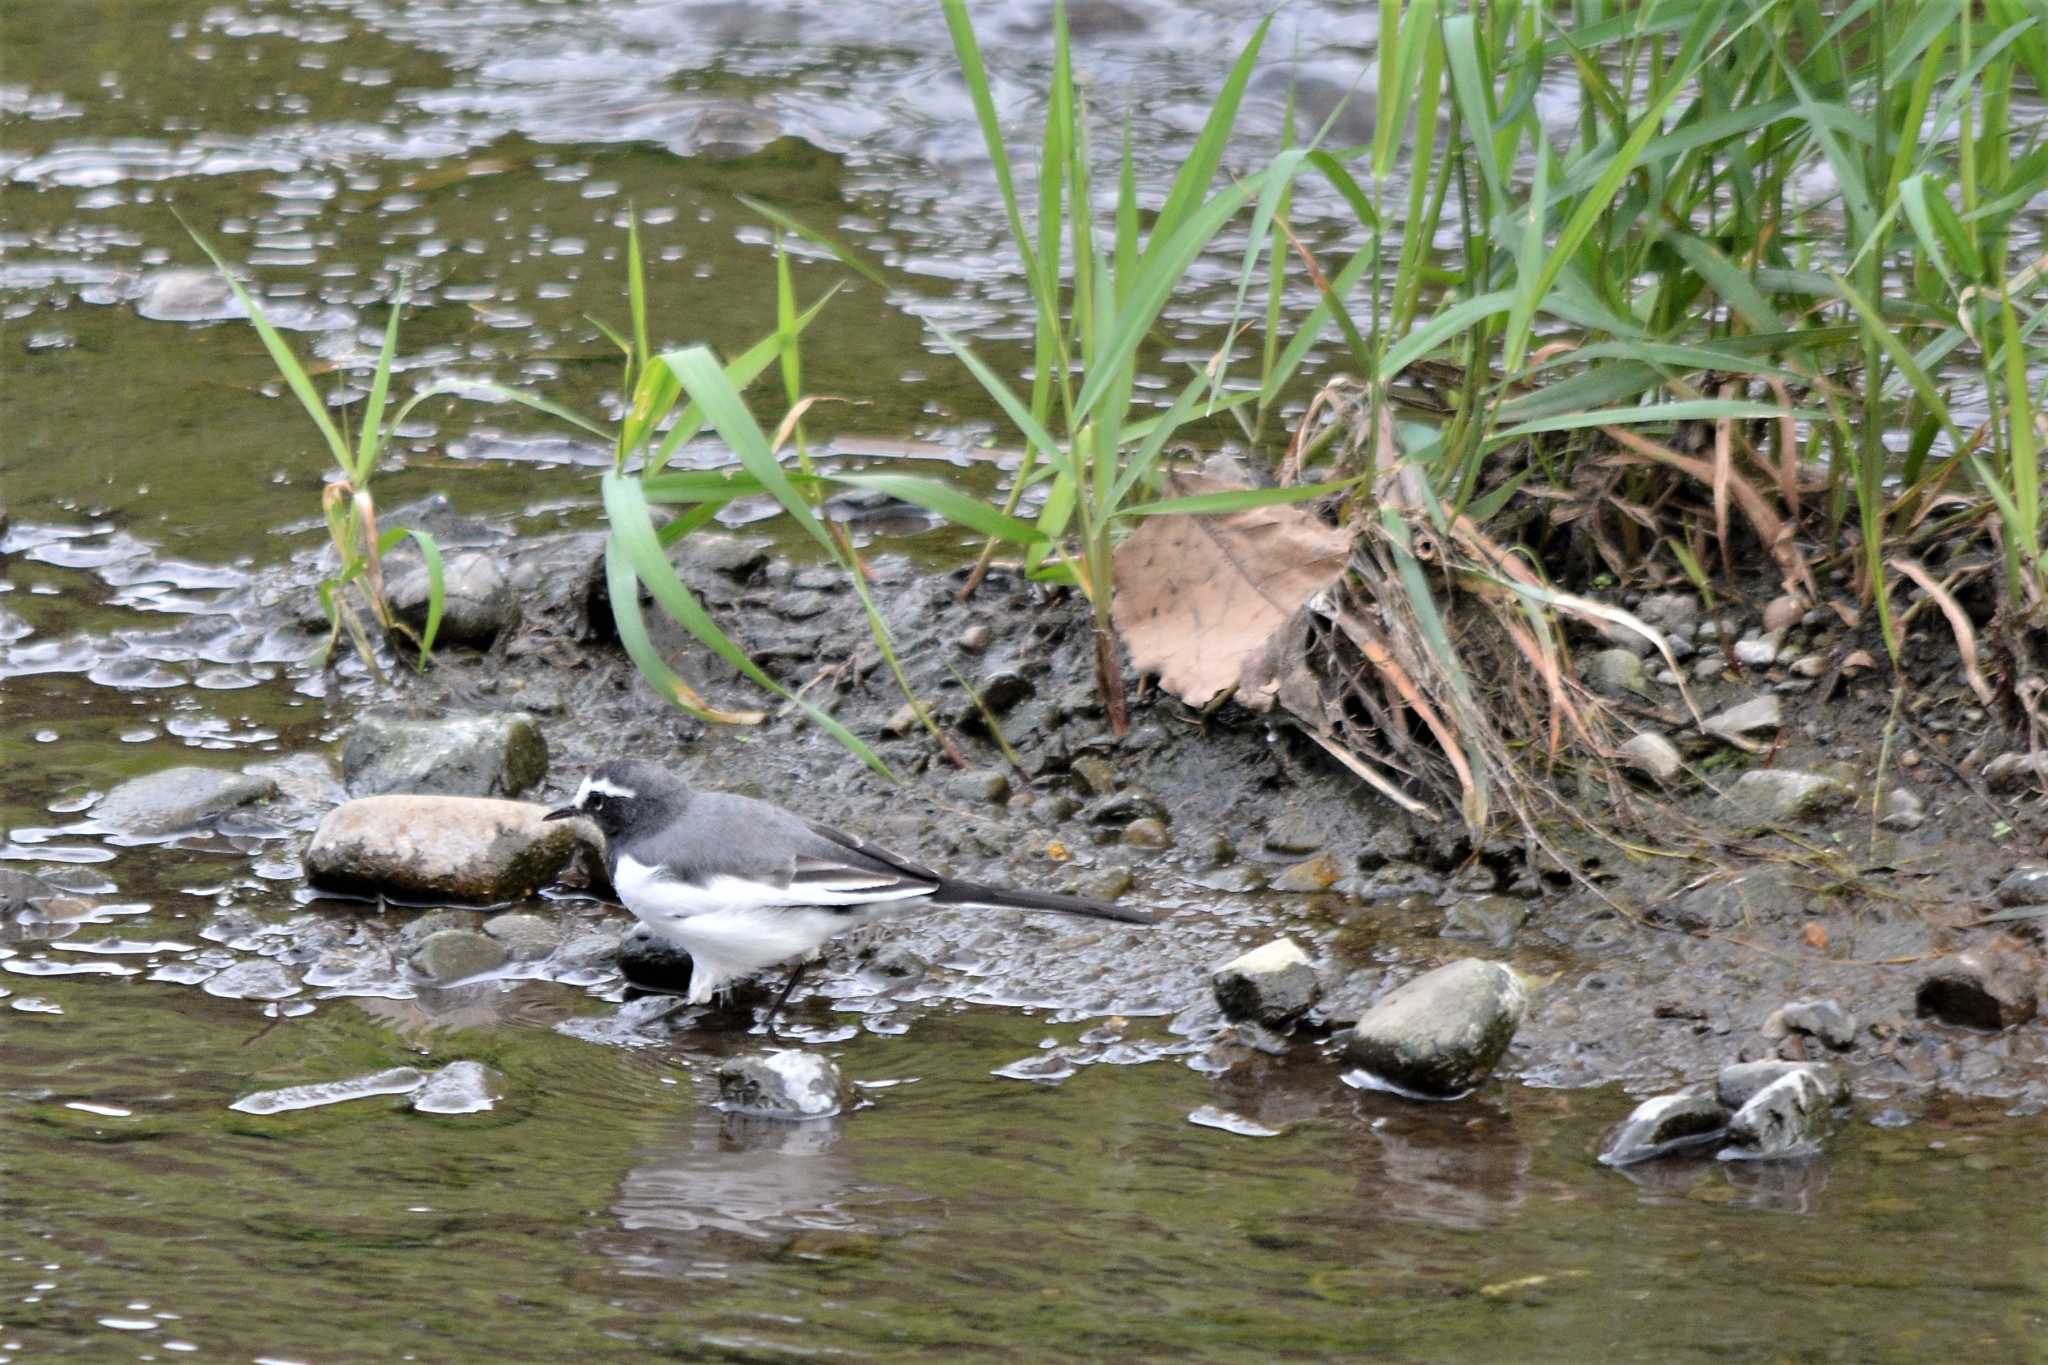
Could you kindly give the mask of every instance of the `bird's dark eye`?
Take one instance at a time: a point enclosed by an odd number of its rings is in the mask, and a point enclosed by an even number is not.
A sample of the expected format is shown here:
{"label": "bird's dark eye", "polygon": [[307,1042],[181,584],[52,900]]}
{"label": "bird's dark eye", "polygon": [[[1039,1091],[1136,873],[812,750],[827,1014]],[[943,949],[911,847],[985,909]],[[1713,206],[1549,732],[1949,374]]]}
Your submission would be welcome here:
{"label": "bird's dark eye", "polygon": [[602,793],[593,793],[588,799],[588,806],[590,810],[595,811],[603,809],[608,798]]}

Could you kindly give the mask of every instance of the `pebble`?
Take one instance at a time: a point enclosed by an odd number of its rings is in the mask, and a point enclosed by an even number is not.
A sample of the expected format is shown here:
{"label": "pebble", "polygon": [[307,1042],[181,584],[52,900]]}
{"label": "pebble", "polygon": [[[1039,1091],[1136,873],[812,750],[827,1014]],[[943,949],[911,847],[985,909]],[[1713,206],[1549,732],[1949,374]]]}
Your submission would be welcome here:
{"label": "pebble", "polygon": [[1163,822],[1169,817],[1166,809],[1156,798],[1142,788],[1133,787],[1101,798],[1087,806],[1086,815],[1091,823],[1108,826],[1121,826],[1142,818],[1153,818]]}
{"label": "pebble", "polygon": [[2048,904],[2048,865],[2021,864],[2015,866],[1996,888],[1996,899],[2001,906],[2015,908]]}
{"label": "pebble", "polygon": [[1983,768],[1983,777],[1988,787],[1995,792],[2012,792],[2048,783],[2048,750],[2038,755],[2021,752],[2012,752],[1993,758]]}
{"label": "pebble", "polygon": [[273,779],[222,769],[182,765],[157,771],[118,784],[90,810],[91,819],[104,830],[143,837],[160,837],[193,828],[249,804],[270,799],[278,791]]}
{"label": "pebble", "polygon": [[1277,1026],[1298,1018],[1314,1004],[1319,993],[1318,975],[1308,954],[1290,938],[1282,937],[1245,953],[1216,969],[1210,980],[1218,1004],[1227,1018]]}
{"label": "pebble", "polygon": [[1097,755],[1083,755],[1072,759],[1070,769],[1092,795],[1107,796],[1117,789],[1116,767],[1109,760]]}
{"label": "pebble", "polygon": [[1818,1154],[1831,1123],[1834,1099],[1824,1082],[1810,1069],[1800,1068],[1771,1081],[1749,1098],[1728,1122],[1729,1145],[1717,1153],[1722,1160],[1774,1160],[1797,1159]]}
{"label": "pebble", "polygon": [[1920,797],[1909,788],[1896,787],[1886,790],[1880,824],[1883,828],[1897,832],[1906,832],[1920,828],[1926,820],[1924,804]]}
{"label": "pebble", "polygon": [[798,1121],[830,1117],[841,1112],[843,1083],[838,1067],[823,1055],[813,1052],[792,1050],[742,1055],[725,1061],[718,1069],[719,1108],[748,1117]]}
{"label": "pebble", "polygon": [[1776,695],[1764,694],[1729,708],[1707,719],[1702,726],[1706,734],[1738,743],[1757,732],[1778,730],[1782,724],[1782,703]]}
{"label": "pebble", "polygon": [[976,624],[964,630],[957,640],[957,646],[965,652],[978,654],[984,651],[992,641],[993,635],[989,627],[984,624]]}
{"label": "pebble", "polygon": [[1849,803],[1855,795],[1847,784],[1830,776],[1788,769],[1764,769],[1745,772],[1724,795],[1724,800],[1748,819],[1760,823],[1802,822],[1825,815]]}
{"label": "pebble", "polygon": [[1678,774],[1682,766],[1681,756],[1673,743],[1663,735],[1648,730],[1635,735],[1618,749],[1619,756],[1632,766],[1648,773],[1659,781],[1668,781]]}
{"label": "pebble", "polygon": [[1619,1168],[1694,1148],[1719,1140],[1725,1133],[1729,1115],[1714,1094],[1700,1087],[1643,1101],[1608,1135],[1597,1158],[1601,1164]]}
{"label": "pebble", "polygon": [[437,931],[425,937],[408,956],[408,965],[419,975],[434,983],[444,985],[496,971],[509,961],[512,954],[507,944],[487,934],[473,930],[452,928]]}
{"label": "pebble", "polygon": [[409,1106],[416,1112],[435,1115],[454,1116],[491,1110],[502,1094],[503,1076],[477,1061],[461,1060],[451,1063],[430,1074],[419,1088],[412,1093]]}
{"label": "pebble", "polygon": [[1778,1060],[1760,1060],[1730,1064],[1722,1068],[1716,1076],[1715,1093],[1720,1103],[1731,1111],[1740,1109],[1760,1091],[1794,1071],[1811,1072],[1833,1102],[1840,1103],[1849,1100],[1848,1084],[1839,1069],[1826,1063]]}
{"label": "pebble", "polygon": [[1293,854],[1312,853],[1322,848],[1328,840],[1328,831],[1323,824],[1300,812],[1287,812],[1270,823],[1263,840],[1264,847],[1273,852]]}
{"label": "pebble", "polygon": [[1599,651],[1586,661],[1581,673],[1588,684],[1596,690],[1611,695],[1627,693],[1647,697],[1654,695],[1654,689],[1647,674],[1643,659],[1630,648],[1615,647]]}
{"label": "pebble", "polygon": [[556,922],[538,915],[520,912],[512,912],[495,916],[483,923],[483,932],[506,945],[515,961],[531,961],[549,957],[561,942],[561,930]]}
{"label": "pebble", "polygon": [[1159,819],[1146,817],[1133,821],[1123,829],[1119,841],[1128,846],[1157,849],[1169,847],[1172,841],[1167,826]]}
{"label": "pebble", "polygon": [[945,790],[952,799],[969,803],[994,804],[1004,802],[1010,794],[1010,783],[1007,775],[997,769],[978,769],[955,773],[946,780]]}
{"label": "pebble", "polygon": [[1854,1045],[1858,1029],[1857,1019],[1832,998],[1793,1001],[1774,1011],[1765,1021],[1761,1030],[1766,1038],[1779,1039],[1797,1034],[1815,1038],[1834,1050],[1845,1050]]}
{"label": "pebble", "polygon": [[1288,867],[1272,879],[1270,886],[1273,891],[1293,893],[1314,893],[1327,890],[1343,878],[1344,874],[1335,857],[1326,851]]}
{"label": "pebble", "polygon": [[[482,650],[517,627],[521,616],[518,598],[498,561],[489,554],[469,553],[450,556],[444,561],[443,612],[433,645],[459,645]],[[400,619],[423,635],[430,606],[431,580],[423,561],[387,579],[386,600]]]}

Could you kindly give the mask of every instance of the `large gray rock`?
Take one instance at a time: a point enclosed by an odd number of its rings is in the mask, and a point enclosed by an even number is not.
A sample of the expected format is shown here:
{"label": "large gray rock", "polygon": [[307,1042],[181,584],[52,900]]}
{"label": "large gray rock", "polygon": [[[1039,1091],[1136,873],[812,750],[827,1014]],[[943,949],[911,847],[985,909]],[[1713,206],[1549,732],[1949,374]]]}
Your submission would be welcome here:
{"label": "large gray rock", "polygon": [[1763,1089],[1796,1071],[1810,1072],[1827,1093],[1831,1103],[1846,1103],[1850,1097],[1846,1080],[1838,1069],[1826,1063],[1778,1060],[1760,1060],[1732,1064],[1721,1069],[1716,1078],[1715,1095],[1720,1104],[1730,1111],[1740,1110]]}
{"label": "large gray rock", "polygon": [[1850,803],[1855,793],[1846,783],[1827,775],[1786,769],[1763,769],[1744,772],[1725,796],[1743,818],[1762,824],[1795,823],[1817,818]]}
{"label": "large gray rock", "polygon": [[1729,1115],[1714,1094],[1704,1089],[1690,1089],[1644,1101],[1608,1135],[1597,1160],[1608,1166],[1624,1166],[1688,1150],[1719,1140],[1724,1135]]}
{"label": "large gray rock", "polygon": [[[486,649],[501,635],[515,629],[521,616],[517,596],[496,558],[482,552],[448,556],[444,562],[444,605],[434,646],[457,645]],[[418,563],[387,580],[387,601],[397,615],[415,630],[423,633],[429,610],[431,581],[424,563]]]}
{"label": "large gray rock", "polygon": [[1410,980],[1386,996],[1359,1018],[1346,1057],[1378,1081],[1419,1096],[1448,1099],[1466,1093],[1484,1081],[1505,1052],[1526,1011],[1529,994],[1521,976],[1503,963],[1465,958]]}
{"label": "large gray rock", "polygon": [[346,787],[352,796],[410,793],[513,798],[544,780],[548,766],[548,749],[536,719],[523,712],[416,720],[376,712],[359,717],[343,748],[342,763]]}
{"label": "large gray rock", "polygon": [[1798,1159],[1818,1154],[1833,1123],[1834,1095],[1812,1068],[1798,1068],[1777,1078],[1752,1095],[1728,1122],[1729,1145],[1717,1153],[1722,1160],[1775,1160]]}
{"label": "large gray rock", "polygon": [[1917,1012],[1953,1025],[1990,1031],[2014,1027],[2032,1020],[2038,1011],[2037,984],[2039,965],[2030,954],[2011,941],[2000,939],[1937,960],[1924,974],[1916,993]]}
{"label": "large gray rock", "polygon": [[238,808],[273,797],[277,789],[273,780],[224,769],[184,766],[154,772],[119,784],[92,809],[91,818],[102,828],[115,833],[155,838],[195,827]]}
{"label": "large gray rock", "polygon": [[1282,937],[1243,954],[1216,970],[1211,979],[1216,999],[1226,1017],[1277,1026],[1285,1024],[1305,1013],[1318,997],[1319,985],[1316,971],[1307,953],[1291,939]]}
{"label": "large gray rock", "polygon": [[720,1108],[750,1117],[796,1120],[824,1118],[837,1114],[841,1108],[842,1080],[837,1066],[820,1053],[793,1050],[744,1055],[730,1059],[719,1067]]}
{"label": "large gray rock", "polygon": [[326,815],[305,855],[305,871],[316,886],[347,893],[387,897],[401,901],[494,904],[528,897],[555,877],[577,849],[574,822],[544,822],[546,808],[526,803],[452,796],[386,795],[349,801]]}

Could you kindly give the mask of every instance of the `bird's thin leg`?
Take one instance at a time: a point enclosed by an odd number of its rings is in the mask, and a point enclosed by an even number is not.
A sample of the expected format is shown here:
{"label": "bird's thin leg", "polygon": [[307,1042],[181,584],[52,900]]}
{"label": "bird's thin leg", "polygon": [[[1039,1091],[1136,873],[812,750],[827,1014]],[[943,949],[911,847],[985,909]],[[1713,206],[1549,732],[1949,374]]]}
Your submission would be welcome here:
{"label": "bird's thin leg", "polygon": [[764,1034],[772,1033],[773,1021],[790,995],[809,964],[809,958],[799,961],[786,980],[780,992],[763,1019],[761,1026]]}

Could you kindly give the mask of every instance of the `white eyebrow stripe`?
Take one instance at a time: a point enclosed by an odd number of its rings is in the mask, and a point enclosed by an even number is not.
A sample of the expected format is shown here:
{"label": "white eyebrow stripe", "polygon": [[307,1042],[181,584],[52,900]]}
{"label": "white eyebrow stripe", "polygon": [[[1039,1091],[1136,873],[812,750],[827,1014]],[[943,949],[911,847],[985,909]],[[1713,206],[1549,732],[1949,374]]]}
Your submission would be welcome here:
{"label": "white eyebrow stripe", "polygon": [[586,778],[579,789],[576,801],[576,805],[582,805],[591,794],[601,794],[622,799],[633,799],[639,795],[635,790],[593,776]]}

